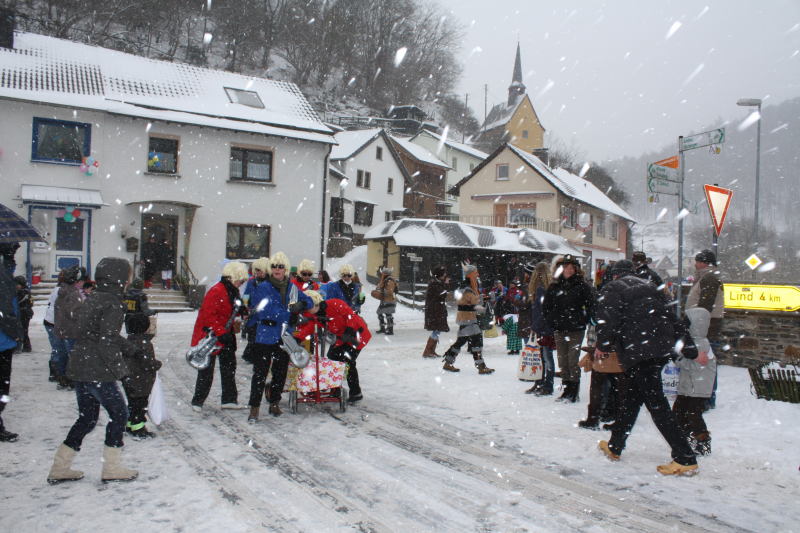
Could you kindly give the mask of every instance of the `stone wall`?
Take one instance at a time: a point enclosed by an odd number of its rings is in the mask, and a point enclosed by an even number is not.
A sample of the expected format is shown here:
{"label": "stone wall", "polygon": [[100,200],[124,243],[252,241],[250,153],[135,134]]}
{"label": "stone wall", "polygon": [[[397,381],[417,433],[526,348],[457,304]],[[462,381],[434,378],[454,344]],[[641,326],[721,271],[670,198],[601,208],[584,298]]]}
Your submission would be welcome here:
{"label": "stone wall", "polygon": [[800,312],[749,311],[734,309],[726,309],[723,327],[723,334],[731,348],[719,355],[720,363],[742,367],[754,367],[763,362],[779,360],[784,361],[799,360],[798,351],[800,347]]}

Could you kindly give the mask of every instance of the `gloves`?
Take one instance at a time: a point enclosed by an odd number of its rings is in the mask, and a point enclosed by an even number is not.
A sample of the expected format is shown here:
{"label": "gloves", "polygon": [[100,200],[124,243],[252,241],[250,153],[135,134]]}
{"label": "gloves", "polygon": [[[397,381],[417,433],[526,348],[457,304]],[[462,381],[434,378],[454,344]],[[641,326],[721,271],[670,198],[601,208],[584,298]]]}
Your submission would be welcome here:
{"label": "gloves", "polygon": [[351,345],[356,346],[358,343],[357,333],[356,330],[350,327],[347,327],[342,335],[342,341]]}
{"label": "gloves", "polygon": [[288,309],[291,313],[296,314],[306,310],[306,306],[304,302],[300,301],[298,301],[289,305]]}

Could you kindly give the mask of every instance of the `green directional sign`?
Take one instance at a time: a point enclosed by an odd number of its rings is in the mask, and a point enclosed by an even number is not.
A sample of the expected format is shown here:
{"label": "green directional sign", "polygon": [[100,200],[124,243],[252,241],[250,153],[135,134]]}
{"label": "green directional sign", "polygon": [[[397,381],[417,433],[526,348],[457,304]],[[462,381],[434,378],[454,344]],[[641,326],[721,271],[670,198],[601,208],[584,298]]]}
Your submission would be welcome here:
{"label": "green directional sign", "polygon": [[654,163],[648,164],[648,178],[655,179],[666,180],[676,182],[678,181],[678,174],[677,169],[659,165]]}
{"label": "green directional sign", "polygon": [[691,136],[684,137],[681,142],[680,151],[685,151],[715,144],[721,144],[725,142],[725,128],[720,128]]}
{"label": "green directional sign", "polygon": [[670,180],[652,177],[648,177],[648,192],[656,194],[679,195],[679,191],[680,183]]}

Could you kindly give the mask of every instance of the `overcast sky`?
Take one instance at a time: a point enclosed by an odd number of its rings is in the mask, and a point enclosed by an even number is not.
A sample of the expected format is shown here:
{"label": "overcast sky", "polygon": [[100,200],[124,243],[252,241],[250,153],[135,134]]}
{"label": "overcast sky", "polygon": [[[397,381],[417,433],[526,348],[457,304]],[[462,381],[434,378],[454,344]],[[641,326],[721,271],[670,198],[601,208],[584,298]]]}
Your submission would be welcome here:
{"label": "overcast sky", "polygon": [[439,0],[440,5],[466,27],[460,58],[465,68],[457,92],[469,95],[469,102],[481,122],[484,116],[484,84],[488,84],[488,107],[506,100],[518,38],[522,53],[523,81],[550,139],[557,137],[564,145],[580,148],[588,159],[596,160],[637,155],[677,141],[678,135],[687,135],[722,118],[745,118],[749,111],[735,105],[738,98],[763,98],[764,106],[800,96],[800,0],[720,0],[716,1],[582,0]]}

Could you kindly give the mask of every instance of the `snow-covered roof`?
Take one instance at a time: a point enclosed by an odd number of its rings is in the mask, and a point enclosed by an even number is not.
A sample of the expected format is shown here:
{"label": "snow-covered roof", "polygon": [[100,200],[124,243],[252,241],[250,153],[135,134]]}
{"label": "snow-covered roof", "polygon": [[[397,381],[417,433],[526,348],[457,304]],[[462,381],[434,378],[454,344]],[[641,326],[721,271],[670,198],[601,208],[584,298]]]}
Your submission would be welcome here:
{"label": "snow-covered roof", "polygon": [[507,147],[515,153],[564,194],[592,206],[625,219],[635,222],[635,219],[590,182],[562,168],[552,169],[546,165],[537,157],[509,143]]}
{"label": "snow-covered roof", "polygon": [[4,97],[69,106],[158,119],[157,113],[175,113],[175,121],[332,143],[331,130],[322,123],[295,84],[147,58],[103,48],[31,33],[15,32],[14,49],[0,48],[0,97]]}
{"label": "snow-covered roof", "polygon": [[551,254],[570,254],[581,256],[581,252],[570,244],[564,237],[530,228],[521,229],[484,226],[443,220],[406,218],[382,223],[371,228],[364,236],[365,241],[391,237],[399,247],[417,247],[483,249],[513,252],[537,252]]}
{"label": "snow-covered roof", "polygon": [[394,141],[410,155],[420,162],[445,168],[451,168],[448,164],[442,161],[429,151],[423,147],[413,143],[407,138],[402,138],[395,136],[391,136],[392,140]]}
{"label": "snow-covered roof", "polygon": [[373,129],[342,131],[335,134],[335,139],[338,145],[333,147],[330,157],[331,160],[344,160],[350,158],[364,146],[370,142],[380,134],[383,129],[377,128]]}
{"label": "snow-covered roof", "polygon": [[510,120],[523,98],[517,98],[513,104],[501,103],[493,106],[488,114],[484,123],[481,128],[482,132],[491,130],[498,127],[506,125]]}
{"label": "snow-covered roof", "polygon": [[474,148],[466,144],[454,141],[448,138],[444,139],[444,142],[442,136],[428,130],[422,130],[421,132],[414,136],[411,140],[421,135],[428,135],[434,139],[454,149],[482,160],[488,157],[489,154]]}

